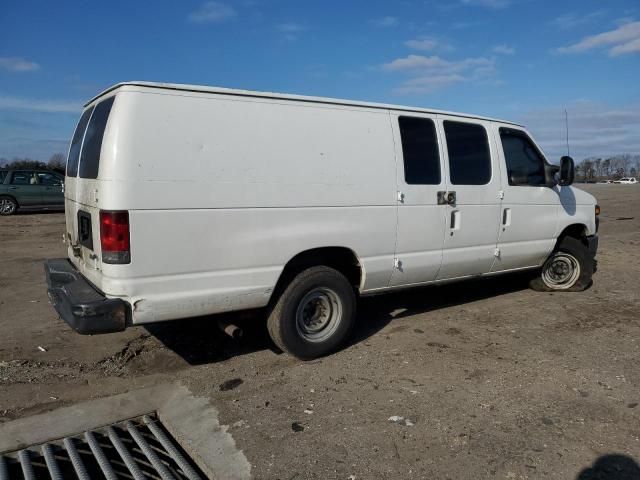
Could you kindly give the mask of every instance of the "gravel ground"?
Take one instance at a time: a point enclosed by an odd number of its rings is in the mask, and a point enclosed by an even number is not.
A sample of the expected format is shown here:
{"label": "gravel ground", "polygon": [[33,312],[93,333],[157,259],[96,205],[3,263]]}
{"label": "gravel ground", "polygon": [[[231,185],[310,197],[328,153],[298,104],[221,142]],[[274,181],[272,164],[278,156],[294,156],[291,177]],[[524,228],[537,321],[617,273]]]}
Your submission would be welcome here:
{"label": "gravel ground", "polygon": [[[217,332],[212,317],[131,329],[123,333],[91,337],[77,335],[58,319],[46,298],[42,260],[66,254],[61,241],[65,217],[59,213],[24,214],[0,220],[0,422],[88,399],[178,380],[198,395],[208,397],[251,463],[255,479],[400,479],[555,478],[560,479],[639,478],[640,441],[640,187],[596,184],[585,188],[596,195],[603,210],[600,235],[599,267],[592,288],[583,293],[536,293],[527,288],[526,278],[516,276],[419,289],[362,300],[358,325],[350,345],[332,356],[304,363],[275,351],[259,317],[243,321],[247,335],[238,343]],[[600,465],[613,462],[609,476],[600,476]]]}

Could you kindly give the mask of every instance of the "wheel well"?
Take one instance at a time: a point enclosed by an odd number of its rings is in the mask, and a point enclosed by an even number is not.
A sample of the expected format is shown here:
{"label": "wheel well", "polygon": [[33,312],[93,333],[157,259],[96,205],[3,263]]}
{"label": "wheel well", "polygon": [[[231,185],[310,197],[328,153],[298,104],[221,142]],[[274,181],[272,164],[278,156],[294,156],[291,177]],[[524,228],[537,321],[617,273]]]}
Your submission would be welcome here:
{"label": "wheel well", "polygon": [[20,206],[19,203],[15,197],[11,195],[7,194],[0,194],[0,198],[4,197],[9,198],[15,202],[18,207]]}
{"label": "wheel well", "polygon": [[573,224],[566,227],[561,233],[558,238],[556,245],[558,245],[563,238],[568,237],[572,237],[577,239],[586,244],[586,239],[585,239],[587,231],[587,227],[582,224]]}
{"label": "wheel well", "polygon": [[313,266],[322,265],[328,266],[337,270],[346,276],[346,277],[357,291],[360,287],[364,274],[361,263],[354,252],[350,249],[345,247],[322,247],[304,251],[297,254],[286,264],[279,278],[273,293],[278,294],[284,290],[291,280],[299,273],[304,270]]}

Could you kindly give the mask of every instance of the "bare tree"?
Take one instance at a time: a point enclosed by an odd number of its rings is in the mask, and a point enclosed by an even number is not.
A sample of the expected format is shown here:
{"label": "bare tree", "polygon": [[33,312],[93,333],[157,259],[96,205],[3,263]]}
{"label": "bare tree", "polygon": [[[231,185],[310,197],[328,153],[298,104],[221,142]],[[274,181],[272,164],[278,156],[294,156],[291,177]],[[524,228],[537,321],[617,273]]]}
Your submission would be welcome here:
{"label": "bare tree", "polygon": [[65,156],[61,153],[54,153],[50,158],[47,164],[50,169],[64,173],[66,165]]}

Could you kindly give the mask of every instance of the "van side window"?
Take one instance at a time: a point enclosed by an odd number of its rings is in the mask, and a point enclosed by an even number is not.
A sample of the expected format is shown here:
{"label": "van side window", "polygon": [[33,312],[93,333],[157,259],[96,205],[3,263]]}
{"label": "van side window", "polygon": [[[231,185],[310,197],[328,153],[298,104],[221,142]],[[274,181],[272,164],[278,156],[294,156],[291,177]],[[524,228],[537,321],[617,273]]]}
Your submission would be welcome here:
{"label": "van side window", "polygon": [[522,132],[500,127],[500,136],[504,154],[507,170],[509,185],[520,186],[543,186],[546,184],[544,167],[545,161],[540,153],[528,137]]}
{"label": "van side window", "polygon": [[95,105],[94,112],[89,122],[85,136],[80,157],[79,176],[85,178],[95,179],[98,175],[100,155],[104,133],[108,119],[115,97],[111,97]]}
{"label": "van side window", "polygon": [[85,131],[91,115],[93,111],[93,107],[92,107],[84,111],[79,121],[73,136],[69,152],[67,161],[66,176],[71,177],[77,176],[79,156]]}
{"label": "van side window", "polygon": [[491,180],[491,157],[486,129],[482,125],[470,123],[451,121],[443,121],[448,153],[450,178],[452,184],[465,185],[485,185]]}
{"label": "van side window", "polygon": [[440,161],[435,124],[431,119],[405,116],[399,118],[399,124],[403,155],[405,180],[407,184],[438,185],[441,180]]}

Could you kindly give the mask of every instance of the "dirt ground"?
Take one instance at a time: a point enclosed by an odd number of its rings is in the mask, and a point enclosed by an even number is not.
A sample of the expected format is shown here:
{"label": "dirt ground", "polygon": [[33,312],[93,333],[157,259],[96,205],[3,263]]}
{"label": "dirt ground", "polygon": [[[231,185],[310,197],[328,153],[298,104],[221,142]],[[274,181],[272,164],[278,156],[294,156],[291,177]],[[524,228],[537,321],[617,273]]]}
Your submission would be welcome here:
{"label": "dirt ground", "polygon": [[[246,338],[235,342],[217,331],[211,318],[130,329],[124,333],[90,337],[73,333],[56,315],[46,297],[42,260],[66,255],[61,241],[65,217],[60,213],[22,214],[0,220],[0,423],[83,400],[167,382],[181,381],[197,395],[208,397],[251,464],[255,479],[400,479],[555,478],[560,479],[623,478],[619,472],[600,477],[588,469],[611,453],[640,460],[640,186],[594,185],[585,188],[596,195],[603,210],[600,231],[599,269],[591,289],[583,293],[541,294],[527,289],[526,277],[516,276],[427,288],[362,300],[357,328],[350,345],[330,357],[305,363],[274,351],[260,321],[245,322]],[[406,420],[390,421],[396,415]]]}

